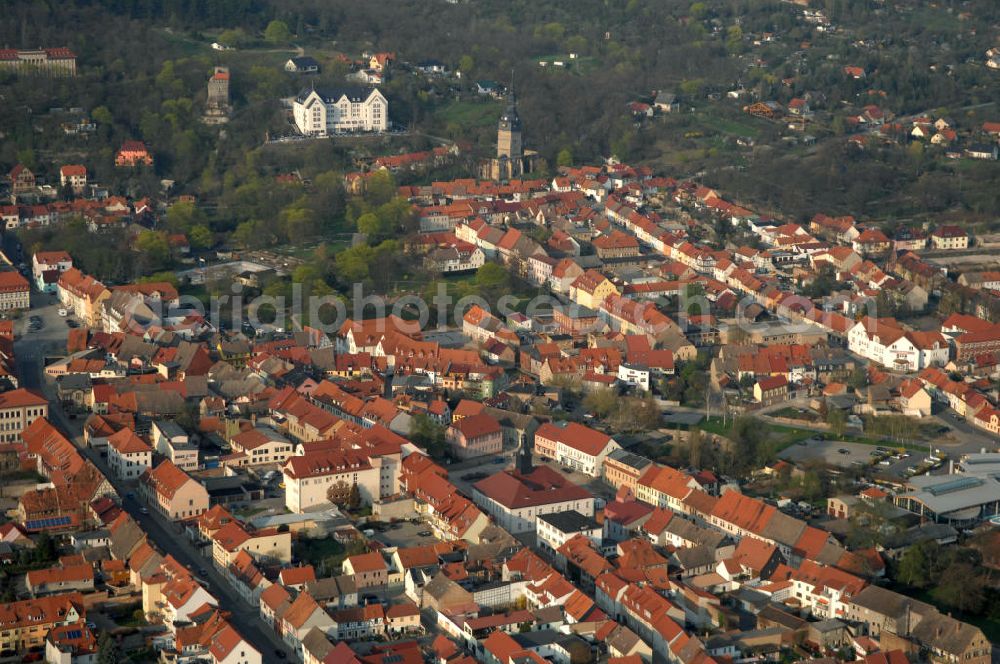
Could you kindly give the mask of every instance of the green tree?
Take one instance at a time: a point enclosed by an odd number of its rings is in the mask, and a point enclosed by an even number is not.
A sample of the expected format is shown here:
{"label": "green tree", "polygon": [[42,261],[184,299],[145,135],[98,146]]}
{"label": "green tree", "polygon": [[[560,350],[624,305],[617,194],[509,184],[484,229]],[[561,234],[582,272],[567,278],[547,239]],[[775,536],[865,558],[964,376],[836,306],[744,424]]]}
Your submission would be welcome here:
{"label": "green tree", "polygon": [[572,151],[567,147],[560,150],[557,156],[557,165],[560,167],[571,167],[574,163]]}
{"label": "green tree", "polygon": [[583,403],[584,408],[598,417],[604,419],[614,411],[618,404],[618,394],[613,390],[608,388],[591,392],[584,398]]}
{"label": "green tree", "polygon": [[286,43],[290,40],[291,34],[287,24],[283,21],[279,20],[272,20],[267,26],[264,32],[264,37],[266,41],[273,44]]}
{"label": "green tree", "polygon": [[117,664],[122,661],[122,656],[117,642],[109,633],[105,631],[100,634],[98,641],[98,647],[97,660],[98,664]]}
{"label": "green tree", "polygon": [[839,437],[843,435],[846,428],[847,420],[846,412],[836,407],[828,409],[826,420],[830,427],[830,432]]}
{"label": "green tree", "polygon": [[702,454],[705,441],[701,430],[696,427],[690,430],[687,443],[687,454],[688,464],[692,467],[697,469],[702,467]]}
{"label": "green tree", "polygon": [[202,223],[194,226],[188,231],[187,235],[190,246],[196,250],[202,250],[211,247],[214,243],[214,237],[210,229]]}
{"label": "green tree", "polygon": [[867,373],[864,366],[859,365],[854,368],[848,378],[848,385],[853,389],[857,390],[862,389],[867,385],[868,379]]}
{"label": "green tree", "polygon": [[475,280],[476,285],[483,291],[495,292],[509,290],[510,280],[510,276],[507,270],[498,264],[494,263],[486,263],[477,269]]}
{"label": "green tree", "polygon": [[458,68],[460,72],[467,75],[471,73],[475,66],[475,61],[471,56],[466,54],[460,57],[458,63]]}
{"label": "green tree", "polygon": [[17,162],[32,170],[37,167],[35,151],[29,147],[17,151]]}
{"label": "green tree", "polygon": [[927,588],[931,583],[933,578],[936,543],[922,542],[909,547],[904,553],[899,562],[897,573],[897,580],[913,588]]}
{"label": "green tree", "polygon": [[187,233],[192,226],[198,225],[202,225],[206,223],[204,213],[191,202],[177,202],[170,206],[167,211],[166,219],[168,228],[173,232],[180,233]]}
{"label": "green tree", "polygon": [[113,116],[107,107],[102,105],[95,108],[91,111],[91,119],[98,124],[111,125],[113,121]]}
{"label": "green tree", "polygon": [[985,582],[974,566],[966,562],[956,561],[951,564],[941,573],[937,584],[931,593],[934,599],[950,608],[964,613],[973,614],[979,613],[983,609],[985,598]]}
{"label": "green tree", "polygon": [[136,248],[145,260],[146,264],[154,269],[164,266],[169,262],[170,253],[169,246],[165,233],[153,231],[142,231],[136,239]]}
{"label": "green tree", "polygon": [[410,439],[416,444],[424,448],[431,457],[437,460],[443,459],[447,448],[444,427],[438,424],[426,415],[420,414],[411,419]]}
{"label": "green tree", "polygon": [[218,37],[217,41],[222,44],[231,47],[238,47],[244,45],[247,40],[247,33],[241,28],[236,28],[223,31]]}

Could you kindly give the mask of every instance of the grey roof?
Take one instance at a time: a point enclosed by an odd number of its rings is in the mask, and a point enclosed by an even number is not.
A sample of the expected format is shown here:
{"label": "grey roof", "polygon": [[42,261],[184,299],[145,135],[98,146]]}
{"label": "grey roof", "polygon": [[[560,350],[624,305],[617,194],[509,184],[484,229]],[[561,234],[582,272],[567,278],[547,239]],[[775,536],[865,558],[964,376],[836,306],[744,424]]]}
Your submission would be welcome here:
{"label": "grey roof", "polygon": [[851,604],[871,611],[879,615],[894,618],[902,616],[908,607],[922,613],[936,610],[929,605],[896,592],[874,585],[869,585],[852,597]]}
{"label": "grey roof", "polygon": [[138,524],[128,515],[125,522],[116,529],[115,535],[111,541],[110,547],[113,558],[121,560],[127,560],[132,553],[146,538],[146,534]]}
{"label": "grey roof", "polygon": [[571,647],[578,642],[583,643],[582,637],[570,634],[566,634],[552,629],[539,630],[512,634],[513,639],[521,646],[528,649],[535,648],[550,644],[557,644],[563,647]]}
{"label": "grey roof", "polygon": [[158,420],[153,424],[161,433],[163,435],[169,438],[182,437],[187,436],[187,433],[176,422],[168,420]]}
{"label": "grey roof", "polygon": [[642,456],[628,451],[624,449],[617,449],[609,454],[608,458],[641,471],[653,463],[652,461]]}
{"label": "grey roof", "polygon": [[324,632],[317,627],[312,627],[302,640],[302,646],[305,651],[311,654],[312,658],[316,661],[323,661],[333,651],[335,644],[329,640]]}
{"label": "grey roof", "polygon": [[363,102],[368,99],[371,95],[378,92],[377,88],[368,88],[357,86],[344,86],[346,87],[332,88],[324,90],[309,88],[304,88],[297,97],[297,101],[302,102],[314,91],[320,96],[324,103],[335,103],[345,97],[352,103],[358,103]]}
{"label": "grey roof", "polygon": [[326,602],[332,599],[340,598],[349,595],[356,594],[358,589],[353,575],[340,575],[333,577],[327,577],[305,582],[305,590],[318,602]]}
{"label": "grey roof", "polygon": [[972,625],[958,620],[935,611],[933,614],[926,616],[911,629],[911,636],[922,644],[930,645],[937,649],[953,655],[962,656],[974,640],[981,640],[985,648],[989,649],[989,643],[980,629]]}
{"label": "grey roof", "polygon": [[681,518],[672,518],[664,530],[665,532],[688,541],[714,549],[724,542],[727,538],[726,534],[713,529],[702,527],[691,521]]}
{"label": "grey roof", "polygon": [[[928,509],[939,516],[963,519],[970,519],[979,516],[978,509],[987,503],[1000,502],[1000,480],[993,476],[987,475],[983,476],[962,474],[963,475],[926,475],[913,477],[908,484],[914,489],[908,493],[897,495],[896,500],[897,504],[904,505],[906,500],[913,500],[921,503]],[[963,511],[967,513],[955,514]]]}
{"label": "grey roof", "polygon": [[292,57],[290,60],[297,68],[318,67],[319,65],[318,61],[314,58],[310,56],[298,56],[296,57]]}
{"label": "grey roof", "polygon": [[794,546],[799,540],[806,527],[805,522],[785,514],[779,511],[774,514],[760,534],[764,538],[773,540],[778,543],[788,546]]}
{"label": "grey roof", "polygon": [[673,555],[683,569],[694,569],[712,564],[715,560],[715,553],[713,547],[701,546],[685,547],[677,549]]}
{"label": "grey roof", "polygon": [[778,624],[789,629],[797,629],[805,624],[806,620],[789,612],[779,605],[770,602],[757,613],[758,626],[762,620]]}
{"label": "grey roof", "polygon": [[828,619],[817,622],[809,623],[809,628],[817,631],[821,633],[830,632],[846,628],[846,624],[839,620],[835,619]]}
{"label": "grey roof", "polygon": [[675,103],[677,99],[676,94],[663,91],[659,91],[655,98],[654,103],[659,104],[671,104]]}
{"label": "grey roof", "polygon": [[630,653],[634,647],[641,642],[640,638],[634,631],[623,625],[618,625],[606,639],[607,646],[620,653]]}
{"label": "grey roof", "polygon": [[575,510],[570,510],[540,515],[539,514],[538,519],[543,520],[555,528],[564,533],[576,533],[599,528],[599,526],[593,519],[582,514]]}

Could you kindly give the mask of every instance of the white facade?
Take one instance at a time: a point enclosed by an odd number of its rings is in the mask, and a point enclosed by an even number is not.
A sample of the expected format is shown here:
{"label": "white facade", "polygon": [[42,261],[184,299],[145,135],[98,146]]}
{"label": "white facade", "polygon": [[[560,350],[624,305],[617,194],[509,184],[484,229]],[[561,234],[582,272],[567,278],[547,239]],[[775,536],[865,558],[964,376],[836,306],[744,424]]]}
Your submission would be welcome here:
{"label": "white facade", "polygon": [[497,525],[515,535],[521,533],[534,531],[536,527],[536,519],[538,515],[574,510],[586,516],[594,517],[594,499],[590,497],[557,502],[520,508],[509,508],[477,491],[474,494],[474,503],[493,518]]}
{"label": "white facade", "polygon": [[537,542],[542,546],[552,551],[556,551],[567,541],[580,534],[584,535],[599,547],[601,542],[603,530],[601,526],[595,525],[592,529],[575,532],[564,532],[541,518],[536,519],[536,528]]}
{"label": "white facade", "polygon": [[869,333],[862,320],[851,328],[848,334],[848,347],[850,351],[888,368],[910,372],[919,371],[929,366],[943,366],[949,361],[949,347],[945,341],[936,341],[925,347],[918,347],[908,332],[898,336],[892,333],[892,328],[884,328],[886,333],[883,337],[876,333]]}
{"label": "white facade", "polygon": [[380,494],[380,470],[376,467],[333,469],[326,473],[313,476],[296,477],[287,463],[283,472],[285,487],[285,505],[288,510],[298,514],[330,507],[330,502],[327,497],[330,487],[342,481],[349,485],[357,483],[363,504],[371,504]]}
{"label": "white facade", "polygon": [[109,466],[118,478],[127,480],[136,479],[142,475],[144,471],[152,465],[152,450],[127,452],[121,452],[114,445],[108,444],[107,448]]}
{"label": "white facade", "polygon": [[385,132],[388,128],[388,102],[378,89],[346,88],[324,92],[313,89],[302,91],[293,103],[294,122],[302,135],[322,137],[333,134],[359,132]]}
{"label": "white facade", "polygon": [[618,379],[623,382],[646,391],[650,390],[650,369],[636,365],[628,365],[623,363],[619,365],[618,372]]}

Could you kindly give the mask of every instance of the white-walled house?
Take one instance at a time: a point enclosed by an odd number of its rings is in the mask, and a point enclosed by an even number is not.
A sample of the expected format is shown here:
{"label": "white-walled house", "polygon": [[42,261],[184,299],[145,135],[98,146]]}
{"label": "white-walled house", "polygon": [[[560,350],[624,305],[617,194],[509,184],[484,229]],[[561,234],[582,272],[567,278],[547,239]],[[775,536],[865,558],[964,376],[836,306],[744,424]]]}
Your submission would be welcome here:
{"label": "white-walled house", "polygon": [[929,366],[942,366],[949,361],[949,346],[947,340],[939,332],[916,332],[904,330],[894,319],[866,317],[854,325],[848,332],[848,350],[891,369],[910,372],[919,371]]}
{"label": "white-walled house", "polygon": [[293,104],[293,115],[296,126],[302,135],[323,137],[333,134],[359,132],[385,132],[388,128],[388,102],[384,95],[376,88],[346,87],[324,91],[313,89],[304,89],[296,98]]}
{"label": "white-walled house", "polygon": [[108,437],[107,442],[108,464],[118,478],[126,480],[137,479],[152,463],[152,448],[134,432],[125,428]]}

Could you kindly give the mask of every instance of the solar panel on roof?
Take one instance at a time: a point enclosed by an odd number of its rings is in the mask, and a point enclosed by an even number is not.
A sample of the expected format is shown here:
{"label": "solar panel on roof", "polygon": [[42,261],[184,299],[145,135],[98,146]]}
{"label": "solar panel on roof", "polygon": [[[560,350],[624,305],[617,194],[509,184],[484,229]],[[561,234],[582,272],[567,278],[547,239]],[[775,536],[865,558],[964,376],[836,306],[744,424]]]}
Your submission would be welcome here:
{"label": "solar panel on roof", "polygon": [[56,527],[68,525],[71,523],[71,518],[67,516],[63,516],[59,517],[54,517],[25,521],[25,527],[31,530],[36,530]]}
{"label": "solar panel on roof", "polygon": [[66,632],[66,638],[71,639],[78,639],[82,638],[83,634],[82,630],[70,630]]}

